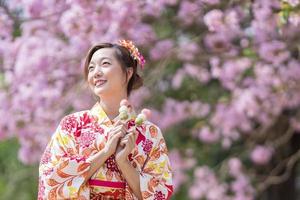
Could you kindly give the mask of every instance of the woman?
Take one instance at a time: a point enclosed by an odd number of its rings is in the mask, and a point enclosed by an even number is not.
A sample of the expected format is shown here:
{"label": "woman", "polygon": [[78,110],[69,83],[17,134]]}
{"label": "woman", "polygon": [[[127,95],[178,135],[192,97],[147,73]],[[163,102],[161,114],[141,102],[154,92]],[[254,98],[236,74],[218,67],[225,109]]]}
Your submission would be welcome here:
{"label": "woman", "polygon": [[128,120],[121,120],[119,116],[119,108],[121,100],[128,98],[132,90],[142,86],[142,79],[137,73],[138,65],[143,67],[144,63],[143,57],[131,41],[121,40],[118,44],[102,43],[91,48],[86,58],[84,69],[85,78],[94,94],[98,96],[100,100],[89,110],[81,111],[65,116],[61,121],[51,139],[41,159],[39,171],[39,186],[38,199],[165,199],[169,199],[172,193],[172,175],[165,142],[160,130],[157,126],[147,120],[140,126],[134,125],[135,111],[129,106]]}

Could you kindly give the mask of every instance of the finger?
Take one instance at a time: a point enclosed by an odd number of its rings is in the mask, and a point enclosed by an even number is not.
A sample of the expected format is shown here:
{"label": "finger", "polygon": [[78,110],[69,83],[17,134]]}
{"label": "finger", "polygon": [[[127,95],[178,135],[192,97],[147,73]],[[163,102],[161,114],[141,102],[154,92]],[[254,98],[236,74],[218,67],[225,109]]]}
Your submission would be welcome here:
{"label": "finger", "polygon": [[108,139],[106,140],[110,140],[112,137],[113,135],[114,137],[114,132],[112,131],[110,131],[108,135]]}
{"label": "finger", "polygon": [[124,147],[128,142],[128,139],[123,139],[122,141],[121,139],[120,145]]}
{"label": "finger", "polygon": [[135,131],[135,127],[133,126],[134,127],[130,127],[128,130],[128,132],[134,132]]}
{"label": "finger", "polygon": [[113,128],[111,129],[115,131],[116,130],[121,130],[123,126],[122,125],[118,125]]}
{"label": "finger", "polygon": [[132,133],[131,131],[128,135],[129,137],[134,138],[136,136],[136,132],[134,130]]}
{"label": "finger", "polygon": [[124,125],[124,122],[122,120],[118,119],[113,125],[115,126]]}
{"label": "finger", "polygon": [[135,145],[136,137],[134,133],[131,138],[130,137],[131,143],[134,147]]}
{"label": "finger", "polygon": [[135,133],[134,136],[134,143],[137,139],[138,137],[138,133],[135,129],[134,132]]}
{"label": "finger", "polygon": [[125,127],[126,126],[120,125],[120,129],[125,130],[127,130],[127,128]]}
{"label": "finger", "polygon": [[133,141],[136,146],[136,142],[138,138],[138,132],[136,130],[135,132]]}
{"label": "finger", "polygon": [[124,131],[115,131],[111,133],[112,136],[107,140],[118,140],[123,138],[126,134],[126,132]]}
{"label": "finger", "polygon": [[121,135],[119,136],[123,138],[126,134],[126,132],[125,131],[121,131],[118,133]]}
{"label": "finger", "polygon": [[124,125],[120,125],[116,127],[116,130],[124,132],[127,132],[128,131],[126,126]]}
{"label": "finger", "polygon": [[113,135],[119,132],[125,132],[121,130],[123,129],[122,126],[118,126],[116,127],[111,130],[111,134],[113,134]]}
{"label": "finger", "polygon": [[127,136],[126,134],[127,140],[128,145],[133,145],[131,144],[134,139],[134,137],[133,133],[129,133]]}
{"label": "finger", "polygon": [[112,138],[112,139],[116,140],[117,139],[118,140],[124,136],[125,134],[123,132],[119,132],[115,134],[114,134]]}
{"label": "finger", "polygon": [[128,134],[125,134],[123,138],[121,139],[123,140],[128,139]]}
{"label": "finger", "polygon": [[125,136],[126,137],[121,138],[120,143],[125,144],[128,142],[129,138]]}
{"label": "finger", "polygon": [[126,143],[126,147],[131,150],[134,149],[135,145],[135,143],[134,143],[132,138],[129,138],[128,142]]}

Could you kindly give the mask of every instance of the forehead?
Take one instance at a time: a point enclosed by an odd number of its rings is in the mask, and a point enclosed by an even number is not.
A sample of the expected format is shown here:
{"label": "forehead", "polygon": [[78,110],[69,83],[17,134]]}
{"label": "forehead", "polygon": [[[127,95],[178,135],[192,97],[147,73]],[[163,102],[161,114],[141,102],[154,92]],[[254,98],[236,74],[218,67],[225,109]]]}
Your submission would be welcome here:
{"label": "forehead", "polygon": [[100,49],[95,52],[94,53],[92,56],[91,61],[97,61],[105,57],[112,59],[116,58],[115,57],[115,50],[112,48],[102,48]]}

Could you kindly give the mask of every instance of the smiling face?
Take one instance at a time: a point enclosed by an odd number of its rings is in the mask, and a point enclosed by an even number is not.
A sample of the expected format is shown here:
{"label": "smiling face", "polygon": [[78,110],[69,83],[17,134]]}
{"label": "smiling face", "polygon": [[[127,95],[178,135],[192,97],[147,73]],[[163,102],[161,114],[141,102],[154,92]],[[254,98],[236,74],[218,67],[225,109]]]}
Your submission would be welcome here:
{"label": "smiling face", "polygon": [[101,48],[95,52],[92,56],[88,66],[88,82],[89,86],[93,92],[95,94],[99,97],[103,96],[121,94],[126,94],[128,80],[129,80],[132,74],[132,70],[129,68],[126,69],[128,76],[126,81],[126,73],[122,69],[122,67],[120,63],[117,59],[115,55],[115,49],[111,48]]}

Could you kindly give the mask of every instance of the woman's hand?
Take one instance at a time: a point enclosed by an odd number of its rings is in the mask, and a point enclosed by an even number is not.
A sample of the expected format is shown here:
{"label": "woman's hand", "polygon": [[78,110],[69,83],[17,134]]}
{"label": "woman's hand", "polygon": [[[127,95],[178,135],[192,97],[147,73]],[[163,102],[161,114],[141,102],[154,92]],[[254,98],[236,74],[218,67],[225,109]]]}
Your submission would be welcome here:
{"label": "woman's hand", "polygon": [[140,187],[140,174],[138,171],[132,164],[128,159],[128,156],[136,146],[136,141],[138,132],[137,132],[135,127],[133,127],[128,131],[129,133],[123,138],[122,138],[117,150],[116,155],[116,162],[118,166],[118,168],[121,172],[126,181],[136,197],[139,199],[143,199]]}
{"label": "woman's hand", "polygon": [[119,143],[120,139],[124,137],[126,135],[127,129],[126,124],[123,122],[119,120],[115,123],[115,124],[113,128],[110,130],[108,140],[105,146],[105,150],[108,155],[111,155],[116,152],[116,149]]}
{"label": "woman's hand", "polygon": [[132,129],[128,131],[127,135],[123,138],[121,140],[118,149],[116,153],[116,159],[117,163],[123,162],[126,161],[128,156],[132,151],[135,147],[136,145],[137,133],[135,129]]}

